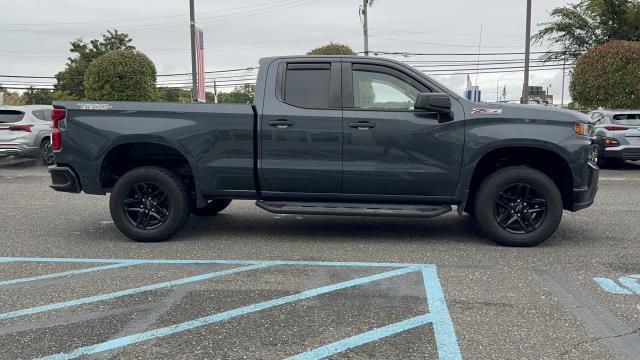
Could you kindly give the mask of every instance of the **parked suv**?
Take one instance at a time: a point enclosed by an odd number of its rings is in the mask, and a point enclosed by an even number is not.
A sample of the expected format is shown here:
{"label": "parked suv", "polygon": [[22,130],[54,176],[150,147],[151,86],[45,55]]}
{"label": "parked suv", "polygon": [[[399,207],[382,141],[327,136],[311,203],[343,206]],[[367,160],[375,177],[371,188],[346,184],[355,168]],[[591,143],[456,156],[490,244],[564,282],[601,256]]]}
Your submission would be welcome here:
{"label": "parked suv", "polygon": [[30,105],[26,106],[0,106],[0,155],[12,155],[41,158],[46,165],[50,165],[54,163],[50,139],[50,126],[52,106],[42,105]]}
{"label": "parked suv", "polygon": [[640,160],[640,110],[598,110],[588,114],[591,118],[593,122],[593,134],[597,145],[593,147],[593,156],[597,161],[600,167],[610,164],[627,160]]}

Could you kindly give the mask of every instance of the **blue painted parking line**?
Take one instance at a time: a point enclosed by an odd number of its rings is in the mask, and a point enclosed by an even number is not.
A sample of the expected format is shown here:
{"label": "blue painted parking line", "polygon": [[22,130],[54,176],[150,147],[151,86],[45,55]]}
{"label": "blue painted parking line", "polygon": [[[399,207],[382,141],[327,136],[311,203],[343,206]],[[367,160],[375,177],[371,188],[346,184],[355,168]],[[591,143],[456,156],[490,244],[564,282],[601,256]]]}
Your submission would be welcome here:
{"label": "blue painted parking line", "polygon": [[263,302],[216,314],[177,324],[141,333],[120,338],[89,346],[80,348],[67,353],[62,353],[45,357],[41,359],[51,360],[74,359],[81,356],[93,354],[114,349],[132,344],[189,330],[218,322],[239,316],[309,298],[335,291],[355,286],[420,270],[415,268],[402,268],[394,270],[338,283]]}
{"label": "blue painted parking line", "polygon": [[310,360],[321,359],[367,343],[424,325],[431,323],[433,326],[438,353],[441,360],[453,360],[462,359],[454,329],[448,310],[443,291],[440,284],[435,266],[425,266],[422,270],[423,279],[427,300],[428,313],[423,315],[385,326],[326,345],[320,347],[289,358],[288,360]]}
{"label": "blue painted parking line", "polygon": [[425,305],[426,313],[400,322],[383,326],[304,352],[293,357],[299,359],[315,359],[328,356],[405,331],[421,326],[432,326],[440,360],[456,360],[462,358],[442,288],[434,265],[420,264],[355,262],[293,261],[225,260],[196,259],[192,260],[152,259],[96,259],[74,258],[39,258],[1,257],[0,262],[91,263],[101,263],[106,265],[20,279],[8,280],[0,283],[5,284],[41,280],[140,264],[197,265],[202,264],[237,265],[241,267],[169,281],[93,296],[35,307],[17,310],[0,314],[1,320],[111,299],[157,289],[186,284],[241,272],[277,266],[360,267],[387,268],[385,272],[345,281],[254,304],[157,329],[130,335],[46,357],[43,359],[70,359],[111,350],[157,338],[179,333],[244,315],[347,288],[414,272],[421,272],[427,301]]}
{"label": "blue painted parking line", "polygon": [[50,279],[94,272],[103,270],[107,270],[130,266],[140,264],[133,262],[128,262],[124,263],[120,263],[80,269],[48,274],[44,275],[21,278],[2,281],[0,281],[0,286],[11,285],[21,283]]}
{"label": "blue painted parking line", "polygon": [[2,313],[0,315],[0,320],[2,320],[60,309],[73,306],[107,300],[134,294],[154,290],[206,280],[218,277],[267,267],[272,266],[269,264],[260,264],[256,265],[252,265],[226,270],[193,276],[175,280],[158,283],[145,286],[118,291],[94,296],[86,297],[68,301],[50,304],[42,306],[28,308]]}
{"label": "blue painted parking line", "polygon": [[303,353],[287,358],[287,360],[309,360],[322,359],[327,357],[362,345],[368,343],[405,331],[433,322],[431,314],[425,314],[393,324],[381,327],[361,334],[337,341]]}
{"label": "blue painted parking line", "polygon": [[594,277],[593,280],[605,291],[612,294],[625,295],[640,294],[640,274],[635,274],[633,275],[621,276],[616,280],[604,277]]}

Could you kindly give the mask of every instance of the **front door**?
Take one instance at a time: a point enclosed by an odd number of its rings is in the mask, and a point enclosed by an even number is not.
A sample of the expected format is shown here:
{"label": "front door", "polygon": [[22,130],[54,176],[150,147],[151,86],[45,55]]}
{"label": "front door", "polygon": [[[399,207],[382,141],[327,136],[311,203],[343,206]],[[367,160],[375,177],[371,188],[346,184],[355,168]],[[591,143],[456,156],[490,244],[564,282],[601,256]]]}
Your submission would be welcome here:
{"label": "front door", "polygon": [[293,193],[317,195],[340,193],[342,176],[342,121],[341,98],[341,71],[339,59],[338,61],[314,62],[281,62],[277,67],[276,83],[276,87],[267,91],[275,91],[276,101],[267,101],[263,107],[260,125],[260,178],[263,197],[268,198],[286,194],[289,199]]}
{"label": "front door", "polygon": [[396,200],[407,199],[413,202],[417,197],[444,198],[452,195],[457,183],[462,157],[464,134],[462,122],[439,123],[437,114],[414,110],[413,106],[418,93],[431,91],[426,85],[402,71],[381,65],[344,63],[343,68],[343,92],[344,96],[343,129],[344,138],[343,155],[343,193],[353,195],[361,194],[364,199],[373,199],[378,196],[383,199]]}

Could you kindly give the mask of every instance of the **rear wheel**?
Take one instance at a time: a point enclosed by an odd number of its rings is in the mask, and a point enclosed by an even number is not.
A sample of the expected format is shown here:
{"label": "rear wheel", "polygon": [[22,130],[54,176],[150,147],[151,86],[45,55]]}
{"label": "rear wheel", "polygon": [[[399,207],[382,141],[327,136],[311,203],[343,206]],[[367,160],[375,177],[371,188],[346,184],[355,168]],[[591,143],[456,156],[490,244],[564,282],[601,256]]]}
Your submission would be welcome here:
{"label": "rear wheel", "polygon": [[44,165],[53,165],[54,163],[54,159],[53,152],[51,147],[51,143],[49,139],[44,139],[41,144],[40,147],[40,154]]}
{"label": "rear wheel", "polygon": [[492,238],[498,244],[509,246],[534,246],[544,241],[554,233],[561,220],[563,208],[561,195],[555,183],[545,174],[537,170],[525,167],[509,167],[497,171],[489,176],[480,186],[477,193],[475,205],[475,213],[480,228]]}
{"label": "rear wheel", "polygon": [[196,207],[192,208],[191,213],[196,216],[213,216],[217,214],[227,208],[230,204],[232,200],[230,199],[219,199],[215,200],[211,200],[205,207],[199,208]]}
{"label": "rear wheel", "polygon": [[189,217],[190,209],[190,196],[185,184],[173,173],[163,168],[155,167],[142,167],[130,171],[120,178],[114,187],[110,199],[110,210],[113,221],[121,232],[135,241],[150,242],[165,240],[174,235],[184,227]]}

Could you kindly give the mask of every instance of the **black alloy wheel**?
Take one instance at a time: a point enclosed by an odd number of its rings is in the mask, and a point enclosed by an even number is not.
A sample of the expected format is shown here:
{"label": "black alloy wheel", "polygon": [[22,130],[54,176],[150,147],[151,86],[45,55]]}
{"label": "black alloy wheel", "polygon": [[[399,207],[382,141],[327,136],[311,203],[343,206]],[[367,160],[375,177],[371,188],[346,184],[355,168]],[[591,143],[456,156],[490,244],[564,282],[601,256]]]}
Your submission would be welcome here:
{"label": "black alloy wheel", "polygon": [[120,177],[113,188],[109,202],[110,213],[115,225],[124,234],[135,241],[150,242],[167,240],[183,228],[189,219],[191,206],[191,195],[184,181],[169,169],[148,166],[131,170]]}
{"label": "black alloy wheel", "polygon": [[546,174],[538,170],[524,166],[512,166],[497,170],[485,178],[483,182],[478,186],[473,209],[479,227],[493,240],[500,245],[513,246],[533,246],[541,243],[553,235],[560,223],[563,213],[563,200],[558,185]]}
{"label": "black alloy wheel", "polygon": [[150,182],[142,182],[134,185],[129,192],[127,196],[122,202],[123,209],[129,221],[138,228],[144,230],[151,230],[159,227],[167,221],[171,210],[171,204],[166,194],[157,184]]}
{"label": "black alloy wheel", "polygon": [[494,213],[496,221],[502,228],[511,233],[518,234],[527,234],[532,232],[539,228],[546,218],[547,210],[547,201],[542,193],[532,185],[521,183],[516,183],[508,186],[498,193],[495,200]]}

